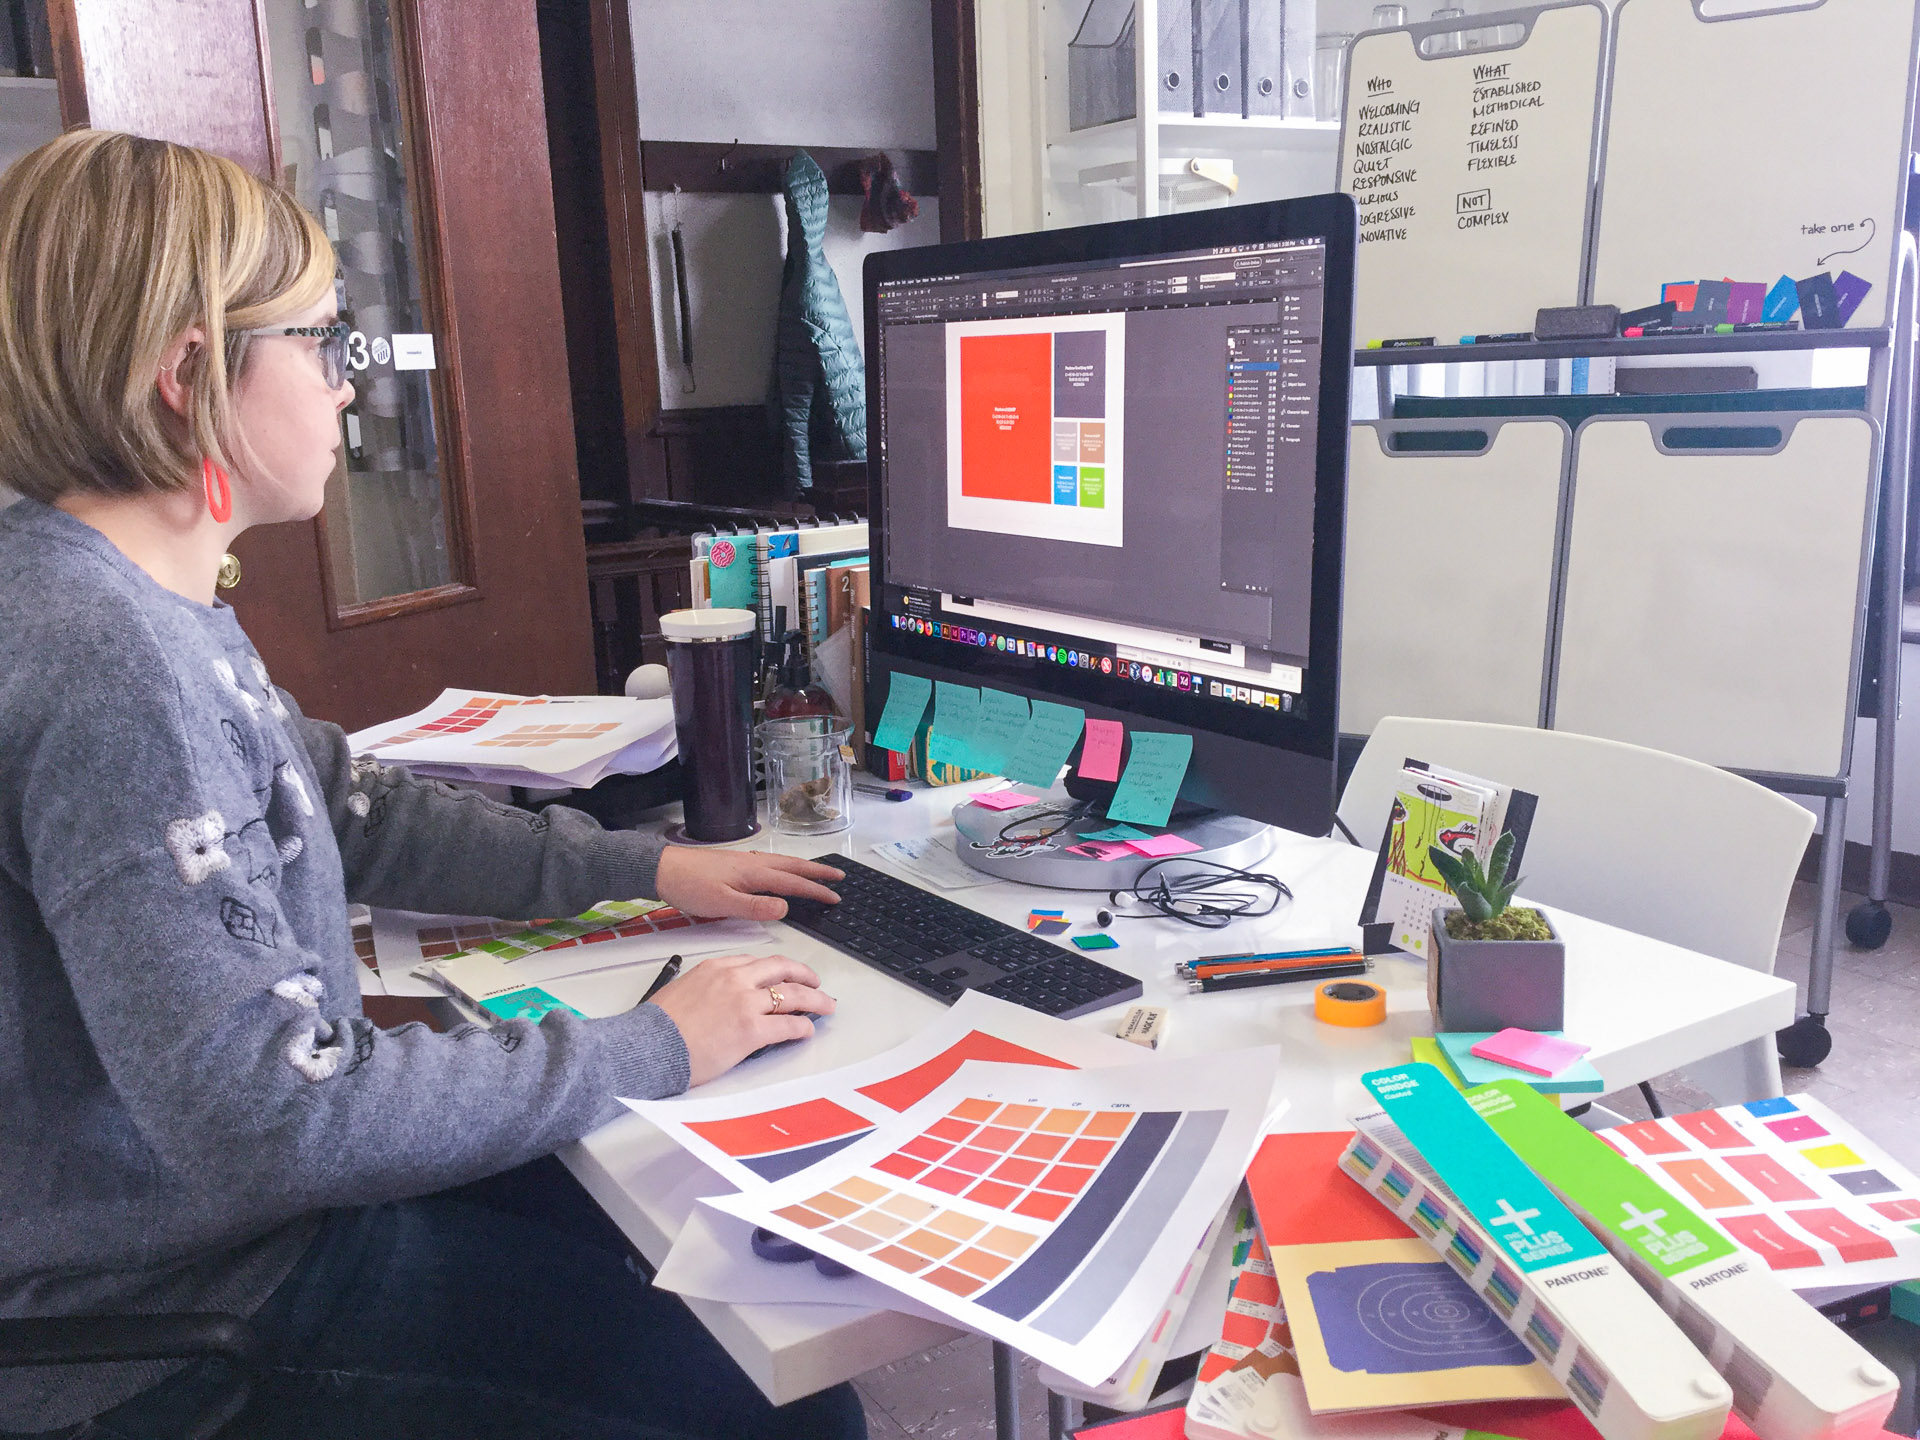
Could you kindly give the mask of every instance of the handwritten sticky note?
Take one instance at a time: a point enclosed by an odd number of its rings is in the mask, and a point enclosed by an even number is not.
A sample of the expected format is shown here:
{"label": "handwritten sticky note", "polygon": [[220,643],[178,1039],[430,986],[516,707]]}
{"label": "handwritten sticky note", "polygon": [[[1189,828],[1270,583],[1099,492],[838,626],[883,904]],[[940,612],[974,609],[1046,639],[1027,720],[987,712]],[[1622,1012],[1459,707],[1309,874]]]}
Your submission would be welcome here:
{"label": "handwritten sticky note", "polygon": [[904,753],[911,749],[922,717],[932,696],[932,682],[924,677],[895,671],[891,676],[887,701],[873,736],[873,743],[881,749]]}
{"label": "handwritten sticky note", "polygon": [[974,768],[995,773],[1004,773],[1013,753],[1018,747],[1030,720],[1029,702],[1023,697],[983,687],[980,692],[979,720],[974,736]]}
{"label": "handwritten sticky note", "polygon": [[1031,718],[1003,773],[1016,782],[1044,787],[1053,785],[1083,727],[1085,717],[1082,709],[1035,699],[1031,708]]}
{"label": "handwritten sticky note", "polygon": [[980,699],[978,689],[942,681],[936,683],[934,718],[928,741],[929,762],[946,764],[965,769],[974,769],[974,737],[979,721]]}
{"label": "handwritten sticky note", "polygon": [[994,811],[1005,811],[1024,807],[1036,803],[1038,797],[1014,790],[1003,790],[977,794],[970,797],[973,804]]}
{"label": "handwritten sticky note", "polygon": [[1131,858],[1136,854],[1124,843],[1093,840],[1087,840],[1075,845],[1066,847],[1067,853],[1079,854],[1098,861],[1109,862],[1123,858]]}
{"label": "handwritten sticky note", "polygon": [[1130,760],[1107,810],[1109,818],[1157,827],[1166,824],[1192,755],[1192,736],[1165,732],[1132,732]]}
{"label": "handwritten sticky note", "polygon": [[1117,781],[1125,732],[1124,726],[1118,722],[1095,719],[1085,721],[1085,733],[1078,773],[1082,778],[1097,781]]}
{"label": "handwritten sticky note", "polygon": [[1124,824],[1116,824],[1106,828],[1079,832],[1082,839],[1119,842],[1149,838],[1149,832]]}
{"label": "handwritten sticky note", "polygon": [[1199,851],[1202,847],[1186,838],[1172,834],[1162,834],[1144,839],[1128,841],[1126,846],[1139,854],[1153,858],[1162,858]]}

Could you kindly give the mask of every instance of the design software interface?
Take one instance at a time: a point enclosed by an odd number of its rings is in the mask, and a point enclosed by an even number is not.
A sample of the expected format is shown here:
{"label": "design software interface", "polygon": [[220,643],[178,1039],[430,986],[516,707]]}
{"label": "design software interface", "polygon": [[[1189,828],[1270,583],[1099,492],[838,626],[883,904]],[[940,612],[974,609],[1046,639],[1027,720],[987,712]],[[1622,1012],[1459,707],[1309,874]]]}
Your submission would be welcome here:
{"label": "design software interface", "polygon": [[1299,708],[1308,644],[1325,244],[1298,240],[1160,256],[885,282],[878,287],[879,350],[878,429],[885,506],[888,624],[959,644],[988,647],[1239,704],[1292,712]]}

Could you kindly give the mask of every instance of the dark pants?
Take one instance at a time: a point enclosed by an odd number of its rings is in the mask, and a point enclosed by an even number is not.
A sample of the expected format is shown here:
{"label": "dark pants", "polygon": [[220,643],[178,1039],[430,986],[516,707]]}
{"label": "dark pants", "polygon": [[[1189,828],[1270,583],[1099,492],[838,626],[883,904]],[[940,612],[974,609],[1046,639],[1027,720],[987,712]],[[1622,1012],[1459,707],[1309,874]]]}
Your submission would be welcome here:
{"label": "dark pants", "polygon": [[[631,1263],[625,1239],[551,1158],[478,1184],[407,1202],[331,1212],[314,1244],[252,1322],[266,1353],[248,1405],[221,1436],[295,1440],[365,1440],[369,1437],[543,1440],[865,1440],[861,1403],[847,1384],[777,1409],[769,1404],[674,1295],[654,1289]],[[217,1361],[191,1367],[80,1429],[91,1440],[161,1440],[181,1433],[231,1391],[231,1377]]]}

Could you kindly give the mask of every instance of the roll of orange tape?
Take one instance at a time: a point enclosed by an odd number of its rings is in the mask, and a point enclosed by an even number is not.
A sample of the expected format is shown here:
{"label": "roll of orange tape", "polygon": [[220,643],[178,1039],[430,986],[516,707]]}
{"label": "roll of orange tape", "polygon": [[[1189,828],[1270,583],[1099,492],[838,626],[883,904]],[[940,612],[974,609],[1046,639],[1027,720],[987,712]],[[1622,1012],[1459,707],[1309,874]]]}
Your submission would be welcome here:
{"label": "roll of orange tape", "polygon": [[1330,1024],[1347,1027],[1365,1027],[1383,1023],[1386,1016],[1386,998],[1383,988],[1369,982],[1349,980],[1336,980],[1324,983],[1315,989],[1314,1010],[1317,1019]]}

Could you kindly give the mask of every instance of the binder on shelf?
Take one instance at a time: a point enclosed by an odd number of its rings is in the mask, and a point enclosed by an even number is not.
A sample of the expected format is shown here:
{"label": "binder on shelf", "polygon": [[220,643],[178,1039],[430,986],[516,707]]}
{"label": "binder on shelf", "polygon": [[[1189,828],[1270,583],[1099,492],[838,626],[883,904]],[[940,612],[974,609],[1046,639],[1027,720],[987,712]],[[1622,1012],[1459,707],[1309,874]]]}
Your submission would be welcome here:
{"label": "binder on shelf", "polygon": [[1245,56],[1244,115],[1289,117],[1307,120],[1315,119],[1312,71],[1316,39],[1315,28],[1316,7],[1311,0],[1241,0],[1247,11]]}
{"label": "binder on shelf", "polygon": [[1241,117],[1244,113],[1245,58],[1242,26],[1245,13],[1245,0],[1196,0],[1200,8],[1200,42],[1196,68],[1199,87],[1195,107],[1196,113]]}
{"label": "binder on shelf", "polygon": [[1157,108],[1165,113],[1200,114],[1201,110],[1196,74],[1200,37],[1197,11],[1203,0],[1159,0],[1156,6],[1158,25],[1158,65]]}

